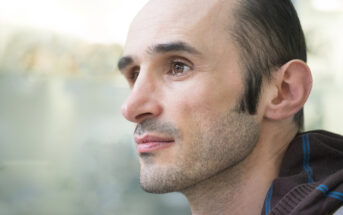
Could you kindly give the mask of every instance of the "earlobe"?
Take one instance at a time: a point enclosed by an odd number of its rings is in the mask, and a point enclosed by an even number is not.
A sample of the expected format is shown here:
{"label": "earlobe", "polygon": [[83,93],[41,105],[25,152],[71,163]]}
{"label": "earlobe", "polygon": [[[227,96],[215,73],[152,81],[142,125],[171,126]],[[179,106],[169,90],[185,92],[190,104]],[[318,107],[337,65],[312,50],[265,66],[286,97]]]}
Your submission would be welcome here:
{"label": "earlobe", "polygon": [[285,64],[272,74],[271,87],[274,87],[275,93],[269,98],[268,104],[266,108],[265,117],[272,120],[282,120],[291,117],[301,109],[307,100],[311,90],[312,86],[312,77],[311,72],[309,68],[306,63],[300,60],[292,60]]}

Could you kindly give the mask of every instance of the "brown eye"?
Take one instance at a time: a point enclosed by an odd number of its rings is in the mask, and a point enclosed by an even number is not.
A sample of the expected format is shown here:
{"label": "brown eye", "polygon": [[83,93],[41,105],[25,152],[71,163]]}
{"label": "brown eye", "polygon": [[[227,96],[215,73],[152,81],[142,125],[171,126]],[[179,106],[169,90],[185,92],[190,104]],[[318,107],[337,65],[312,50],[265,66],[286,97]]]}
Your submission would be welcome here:
{"label": "brown eye", "polygon": [[171,69],[170,73],[173,75],[180,75],[184,73],[189,71],[191,68],[185,64],[181,62],[175,62],[171,64]]}
{"label": "brown eye", "polygon": [[128,76],[130,77],[128,77],[129,81],[135,82],[139,74],[139,72],[140,68],[138,67],[134,67],[131,72],[130,72]]}

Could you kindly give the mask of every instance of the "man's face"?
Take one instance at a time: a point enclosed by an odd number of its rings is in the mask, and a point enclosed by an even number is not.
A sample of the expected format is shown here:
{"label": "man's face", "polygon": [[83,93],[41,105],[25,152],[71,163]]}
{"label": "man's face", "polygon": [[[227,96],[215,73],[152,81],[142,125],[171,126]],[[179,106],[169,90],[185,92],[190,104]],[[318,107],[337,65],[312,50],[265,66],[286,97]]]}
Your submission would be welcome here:
{"label": "man's face", "polygon": [[149,192],[161,193],[176,191],[182,191],[196,184],[219,174],[242,162],[252,151],[258,139],[260,118],[237,111],[244,90],[243,79],[238,50],[234,46],[227,29],[231,22],[229,1],[187,0],[183,1],[165,0],[152,0],[135,19],[130,29],[125,48],[125,58],[119,64],[123,73],[128,80],[132,91],[122,108],[123,115],[129,120],[137,124],[135,136],[141,167],[140,179],[143,189]]}

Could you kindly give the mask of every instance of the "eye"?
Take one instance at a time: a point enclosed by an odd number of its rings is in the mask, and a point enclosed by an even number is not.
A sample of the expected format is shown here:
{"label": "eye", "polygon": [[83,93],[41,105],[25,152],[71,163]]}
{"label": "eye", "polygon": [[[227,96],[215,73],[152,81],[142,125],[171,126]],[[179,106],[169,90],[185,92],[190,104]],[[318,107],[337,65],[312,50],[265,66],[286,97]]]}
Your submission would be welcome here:
{"label": "eye", "polygon": [[136,67],[134,67],[128,72],[127,77],[127,78],[130,83],[134,83],[136,80],[139,74],[140,69],[137,65]]}
{"label": "eye", "polygon": [[182,75],[183,74],[189,71],[190,69],[191,71],[191,67],[184,63],[179,61],[172,61],[170,65],[170,69],[169,73],[174,76]]}

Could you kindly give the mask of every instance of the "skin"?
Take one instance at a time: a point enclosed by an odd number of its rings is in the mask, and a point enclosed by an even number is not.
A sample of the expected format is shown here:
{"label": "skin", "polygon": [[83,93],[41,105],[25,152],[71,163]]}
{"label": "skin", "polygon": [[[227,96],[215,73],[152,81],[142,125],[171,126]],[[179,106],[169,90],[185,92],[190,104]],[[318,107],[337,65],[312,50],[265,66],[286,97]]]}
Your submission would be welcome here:
{"label": "skin", "polygon": [[[267,191],[273,179],[277,176],[284,152],[298,130],[292,121],[292,115],[303,106],[309,92],[308,88],[302,91],[297,89],[305,82],[310,85],[311,81],[308,68],[303,62],[295,61],[281,68],[272,80],[263,84],[261,96],[257,114],[253,115],[239,112],[237,107],[244,92],[244,76],[239,55],[239,48],[233,43],[227,30],[233,23],[231,15],[235,7],[234,0],[228,1],[188,0],[183,1],[163,0],[152,0],[137,16],[131,26],[125,47],[124,58],[119,65],[124,76],[128,79],[131,89],[130,95],[122,107],[122,113],[129,120],[137,124],[135,136],[152,135],[170,139],[175,142],[169,147],[152,152],[139,154],[141,168],[140,179],[141,185],[147,192],[160,193],[178,191],[183,193],[188,199],[193,214],[260,214]],[[303,72],[294,73],[295,69]]]}

